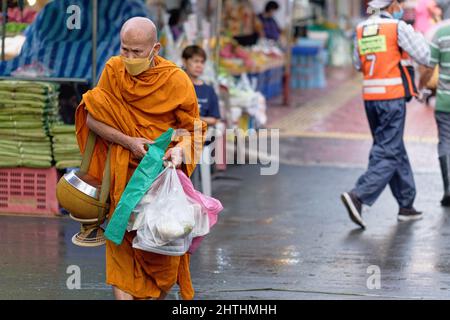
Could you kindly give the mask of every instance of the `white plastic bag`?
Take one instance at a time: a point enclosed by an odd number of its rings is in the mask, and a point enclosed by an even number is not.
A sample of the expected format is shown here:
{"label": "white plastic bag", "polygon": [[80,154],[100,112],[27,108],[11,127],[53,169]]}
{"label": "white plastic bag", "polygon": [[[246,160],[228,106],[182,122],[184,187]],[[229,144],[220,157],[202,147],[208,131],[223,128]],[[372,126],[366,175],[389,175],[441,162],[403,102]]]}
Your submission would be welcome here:
{"label": "white plastic bag", "polygon": [[169,166],[160,174],[134,211],[134,221],[130,225],[130,230],[137,230],[137,234],[133,241],[133,247],[139,249],[152,252],[169,255],[183,255],[189,248],[193,236],[192,232],[195,226],[195,217],[194,208],[185,195],[175,168]]}
{"label": "white plastic bag", "polygon": [[192,231],[192,236],[193,238],[207,235],[210,232],[209,219],[208,215],[205,209],[198,203],[194,200],[188,197],[187,197],[192,206],[194,210],[194,214],[195,224],[194,228]]}

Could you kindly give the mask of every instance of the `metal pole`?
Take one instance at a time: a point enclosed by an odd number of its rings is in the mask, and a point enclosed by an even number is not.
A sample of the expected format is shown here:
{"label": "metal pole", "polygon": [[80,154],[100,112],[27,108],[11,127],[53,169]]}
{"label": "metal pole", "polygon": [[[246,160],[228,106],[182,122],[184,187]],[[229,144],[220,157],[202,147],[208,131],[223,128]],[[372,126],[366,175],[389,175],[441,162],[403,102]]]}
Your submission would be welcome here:
{"label": "metal pole", "polygon": [[97,37],[98,15],[98,0],[92,0],[92,86],[95,87],[97,83]]}
{"label": "metal pole", "polygon": [[3,0],[2,3],[2,14],[3,18],[2,25],[2,42],[1,46],[2,46],[1,56],[1,60],[4,61],[5,61],[5,46],[6,30],[6,26],[8,15],[7,11],[8,7],[8,3],[7,0]]}
{"label": "metal pole", "polygon": [[191,0],[192,10],[192,14],[194,14],[196,18],[196,24],[197,32],[194,40],[194,44],[202,46],[203,37],[202,28],[202,20],[203,16],[199,9],[199,5],[198,0]]}
{"label": "metal pole", "polygon": [[285,71],[284,80],[284,85],[283,104],[287,106],[291,103],[291,92],[290,88],[291,78],[292,54],[292,46],[293,24],[293,20],[295,5],[295,0],[288,0],[288,5],[287,7],[289,15],[288,25],[286,34],[287,38],[287,51]]}
{"label": "metal pole", "polygon": [[216,31],[215,38],[216,36],[215,50],[215,54],[214,56],[216,69],[216,73],[218,76],[219,72],[220,52],[220,38],[222,26],[222,14],[223,0],[217,0],[217,9],[216,16],[217,14],[216,20],[217,18],[216,27]]}

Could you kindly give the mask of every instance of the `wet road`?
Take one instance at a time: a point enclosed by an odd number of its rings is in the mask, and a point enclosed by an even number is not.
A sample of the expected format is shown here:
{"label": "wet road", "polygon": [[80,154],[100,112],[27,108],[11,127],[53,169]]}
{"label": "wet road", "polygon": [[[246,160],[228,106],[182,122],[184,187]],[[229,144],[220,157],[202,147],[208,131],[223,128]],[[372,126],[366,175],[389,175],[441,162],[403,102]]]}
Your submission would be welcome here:
{"label": "wet road", "polygon": [[[349,189],[362,171],[358,168],[346,168],[282,165],[277,176],[260,176],[258,166],[230,167],[226,174],[243,180],[219,180],[214,183],[214,193],[223,203],[225,208],[216,227],[203,243],[201,248],[192,258],[192,274],[197,299],[320,299],[425,298],[446,299],[450,297],[450,213],[439,206],[441,181],[438,172],[416,173],[418,192],[417,207],[426,211],[424,220],[412,223],[397,223],[396,216],[398,209],[388,189],[365,217],[369,229],[362,232],[351,223],[339,199],[339,194]],[[70,238],[78,229],[78,224],[67,218],[37,218],[0,216],[0,299],[113,299],[111,289],[104,284],[104,248],[79,248],[71,244]],[[68,290],[66,284],[69,274],[65,273],[70,265],[79,265],[81,272],[81,290]],[[370,276],[368,268],[374,265],[380,268],[381,289],[369,289],[367,283]],[[169,298],[176,299],[174,292]]]}

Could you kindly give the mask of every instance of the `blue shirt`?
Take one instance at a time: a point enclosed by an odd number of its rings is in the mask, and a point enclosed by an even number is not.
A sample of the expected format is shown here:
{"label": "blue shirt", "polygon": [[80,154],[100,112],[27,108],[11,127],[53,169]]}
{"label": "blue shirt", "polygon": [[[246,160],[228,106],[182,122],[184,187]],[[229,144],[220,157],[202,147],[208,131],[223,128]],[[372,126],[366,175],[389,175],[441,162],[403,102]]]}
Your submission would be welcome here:
{"label": "blue shirt", "polygon": [[268,39],[275,40],[273,41],[278,41],[280,37],[281,31],[276,21],[273,17],[266,18],[263,14],[261,14],[258,16],[261,21],[263,25],[265,37]]}
{"label": "blue shirt", "polygon": [[213,87],[205,84],[201,85],[194,85],[197,96],[199,107],[201,117],[212,117],[217,119],[221,118],[218,101],[218,98]]}

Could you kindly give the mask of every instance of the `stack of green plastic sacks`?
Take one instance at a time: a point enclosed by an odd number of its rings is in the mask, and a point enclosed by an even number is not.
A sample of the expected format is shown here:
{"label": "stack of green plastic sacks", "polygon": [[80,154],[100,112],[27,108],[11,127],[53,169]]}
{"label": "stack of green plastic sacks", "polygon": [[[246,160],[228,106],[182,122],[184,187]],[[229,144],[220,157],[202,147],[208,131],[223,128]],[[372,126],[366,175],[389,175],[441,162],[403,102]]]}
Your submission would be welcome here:
{"label": "stack of green plastic sacks", "polygon": [[58,98],[59,92],[59,85],[50,83],[29,81],[14,81],[6,80],[0,82],[0,167],[16,167],[47,168],[52,166],[52,149],[50,135],[50,128],[53,123],[58,120],[59,108]]}
{"label": "stack of green plastic sacks", "polygon": [[61,123],[57,123],[51,127],[51,132],[53,144],[53,150],[54,160],[56,161],[56,165],[55,165],[57,169],[63,169],[76,167],[80,167],[82,157],[80,153],[76,137],[76,130],[74,125],[70,125]]}

